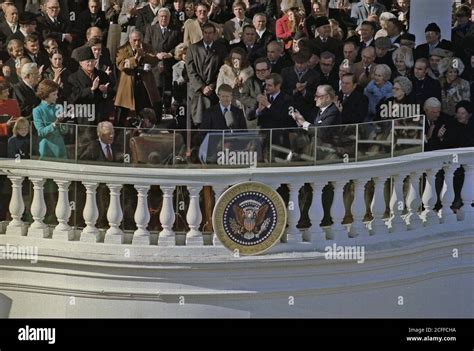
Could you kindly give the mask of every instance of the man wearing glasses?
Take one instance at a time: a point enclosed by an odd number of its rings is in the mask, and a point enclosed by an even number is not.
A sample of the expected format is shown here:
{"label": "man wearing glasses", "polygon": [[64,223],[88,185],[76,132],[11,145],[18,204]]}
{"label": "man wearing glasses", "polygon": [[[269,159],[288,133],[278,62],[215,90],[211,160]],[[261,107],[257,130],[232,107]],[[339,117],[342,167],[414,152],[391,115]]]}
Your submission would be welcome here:
{"label": "man wearing glasses", "polygon": [[71,26],[67,16],[60,15],[60,6],[58,0],[46,0],[44,4],[42,15],[37,17],[38,28],[38,32],[42,34],[42,38],[53,38],[60,46],[63,52],[69,47],[73,40],[73,36],[71,33]]}

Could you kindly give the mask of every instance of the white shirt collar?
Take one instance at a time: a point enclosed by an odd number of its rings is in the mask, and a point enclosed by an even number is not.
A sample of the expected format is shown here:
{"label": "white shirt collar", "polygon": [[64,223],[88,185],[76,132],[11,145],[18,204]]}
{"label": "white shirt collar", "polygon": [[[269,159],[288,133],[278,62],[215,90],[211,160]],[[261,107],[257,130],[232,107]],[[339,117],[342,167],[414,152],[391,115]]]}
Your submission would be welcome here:
{"label": "white shirt collar", "polygon": [[155,16],[156,16],[157,13],[160,8],[158,5],[156,8],[153,8],[151,4],[149,4],[150,9],[151,9]]}
{"label": "white shirt collar", "polygon": [[258,36],[261,37],[263,37],[261,36],[265,33],[266,29],[262,30],[264,31],[257,31]]}
{"label": "white shirt collar", "polygon": [[24,80],[23,79],[23,83],[28,86],[28,87],[34,91],[36,90],[28,83]]}
{"label": "white shirt collar", "polygon": [[219,103],[222,114],[224,114],[224,109],[227,108],[228,112],[229,111],[231,110],[231,106],[229,104],[229,107],[226,107],[225,106],[220,103]]}

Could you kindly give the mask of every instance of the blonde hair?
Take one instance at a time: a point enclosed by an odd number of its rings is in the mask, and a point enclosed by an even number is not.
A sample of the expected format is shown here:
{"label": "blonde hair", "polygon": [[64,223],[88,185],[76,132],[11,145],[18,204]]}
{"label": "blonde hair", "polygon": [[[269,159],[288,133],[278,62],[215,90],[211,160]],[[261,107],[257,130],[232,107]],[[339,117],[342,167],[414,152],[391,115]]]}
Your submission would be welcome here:
{"label": "blonde hair", "polygon": [[27,126],[29,130],[29,121],[24,117],[19,117],[16,121],[13,128],[12,132],[14,136],[17,136],[18,134],[18,129],[23,126]]}

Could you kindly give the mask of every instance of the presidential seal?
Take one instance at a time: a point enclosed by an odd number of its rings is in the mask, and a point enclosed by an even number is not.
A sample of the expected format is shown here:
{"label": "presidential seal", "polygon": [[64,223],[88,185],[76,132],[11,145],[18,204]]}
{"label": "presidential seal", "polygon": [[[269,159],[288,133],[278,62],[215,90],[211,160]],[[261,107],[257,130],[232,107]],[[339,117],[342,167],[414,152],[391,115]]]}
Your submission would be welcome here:
{"label": "presidential seal", "polygon": [[224,192],[217,202],[215,208],[213,215],[213,226],[219,239],[225,247],[234,252],[237,249],[240,255],[253,255],[260,254],[269,249],[279,241],[286,227],[287,216],[284,202],[278,193],[271,188],[264,184],[256,182],[245,182],[233,186]]}

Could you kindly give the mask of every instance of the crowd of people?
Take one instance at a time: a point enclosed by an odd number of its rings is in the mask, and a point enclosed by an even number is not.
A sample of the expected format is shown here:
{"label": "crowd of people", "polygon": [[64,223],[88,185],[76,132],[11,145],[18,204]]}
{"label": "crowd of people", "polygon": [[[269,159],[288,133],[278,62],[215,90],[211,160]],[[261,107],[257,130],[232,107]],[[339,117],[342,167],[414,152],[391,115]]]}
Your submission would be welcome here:
{"label": "crowd of people", "polygon": [[[409,27],[410,9],[409,0],[362,0],[358,2],[346,0],[204,0],[200,2],[179,0],[90,0],[82,2],[62,0],[43,0],[37,3],[23,0],[2,0],[0,10],[0,114],[8,117],[0,124],[1,156],[29,157],[31,149],[38,149],[40,158],[68,158],[63,139],[68,132],[64,124],[95,126],[130,127],[141,124],[144,110],[156,126],[167,128],[217,129],[294,128],[308,129],[312,127],[360,123],[407,116],[394,116],[390,113],[396,105],[418,106],[421,114],[426,114],[426,150],[470,146],[474,146],[474,129],[472,96],[474,84],[474,14],[471,1],[453,2],[452,33],[442,33],[437,23],[428,23],[424,38],[418,38],[419,46]],[[85,159],[92,159],[87,150],[98,143],[94,133],[83,133],[80,154]],[[95,155],[105,161],[116,159],[103,142]],[[275,133],[275,144],[290,148],[288,132]],[[39,145],[29,145],[26,125],[32,125]],[[162,122],[163,114],[175,116],[171,123]],[[94,106],[92,112],[87,114],[85,106]],[[64,113],[62,107],[71,108],[72,113]]]}

